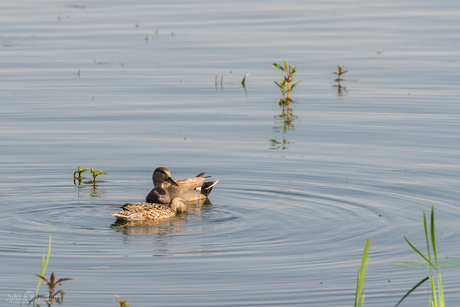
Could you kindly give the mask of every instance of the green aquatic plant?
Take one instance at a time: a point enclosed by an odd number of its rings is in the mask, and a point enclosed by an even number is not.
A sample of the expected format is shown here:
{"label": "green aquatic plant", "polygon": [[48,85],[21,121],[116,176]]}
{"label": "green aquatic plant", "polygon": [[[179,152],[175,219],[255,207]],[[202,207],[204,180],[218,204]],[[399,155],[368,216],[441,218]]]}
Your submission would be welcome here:
{"label": "green aquatic plant", "polygon": [[278,88],[283,94],[283,98],[279,100],[279,104],[281,107],[289,109],[289,104],[293,101],[290,97],[290,93],[301,80],[297,82],[293,83],[293,76],[296,71],[296,67],[290,65],[286,62],[283,62],[283,66],[276,63],[270,64],[275,68],[279,69],[285,73],[284,79],[278,82],[274,81]]}
{"label": "green aquatic plant", "polygon": [[[287,93],[287,83],[286,79],[283,80],[279,82],[279,83],[275,81],[275,83],[278,87],[278,89],[282,92],[283,98],[279,99],[279,106],[281,107],[285,106],[286,102],[286,97],[285,97]],[[289,99],[290,101],[290,98]]]}
{"label": "green aquatic plant", "polygon": [[[54,291],[56,286],[61,285],[62,282],[67,280],[71,280],[71,278],[62,278],[56,281],[55,280],[55,276],[53,271],[52,273],[49,280],[43,276],[41,275],[36,275],[44,281],[47,285],[49,289],[49,296],[37,295],[28,303],[30,304],[33,300],[34,302],[39,298],[41,298],[47,303],[48,307],[52,306],[54,302],[57,302],[58,304],[62,304],[65,292],[62,290]],[[60,297],[58,295],[59,293]]]}
{"label": "green aquatic plant", "polygon": [[357,285],[355,297],[355,307],[362,307],[364,302],[364,299],[365,295],[363,291],[364,284],[367,272],[368,265],[369,261],[368,254],[371,242],[369,238],[366,241],[365,245],[361,262],[360,270],[359,271],[357,281]]}
{"label": "green aquatic plant", "polygon": [[[86,171],[90,171],[93,177],[93,180],[91,181],[86,181],[83,183],[91,183],[95,184],[97,181],[96,182],[96,177],[100,175],[107,175],[107,173],[101,170],[95,170],[93,166],[93,168],[90,168],[82,169],[79,165],[77,171],[74,172],[74,184],[78,184],[76,183],[76,179],[80,185],[81,181],[84,177],[81,176],[82,173]],[[77,175],[78,173],[78,177]]]}
{"label": "green aquatic plant", "polygon": [[[39,277],[39,279],[36,290],[35,297],[29,301],[28,305],[33,302],[35,307],[37,298],[42,298],[46,302],[48,306],[52,306],[54,302],[61,304],[63,300],[64,295],[64,291],[60,290],[55,292],[54,290],[56,286],[60,285],[62,281],[69,280],[71,278],[64,278],[60,279],[55,282],[54,271],[51,275],[49,280],[44,277],[47,267],[49,261],[51,246],[51,235],[49,241],[48,251],[45,258],[45,253],[43,253],[42,261],[40,273],[35,275]],[[42,280],[46,283],[49,289],[49,296],[38,295],[38,291],[39,291]],[[56,296],[60,293],[60,297]],[[36,306],[40,307],[39,305]]]}
{"label": "green aquatic plant", "polygon": [[[79,165],[77,171],[74,172],[74,184],[76,179],[77,180],[80,182],[81,182],[82,177],[83,179],[82,174],[83,172],[91,170],[90,168],[82,169]],[[78,173],[78,177],[77,175]]]}
{"label": "green aquatic plant", "polygon": [[[49,240],[48,253],[47,251],[46,258],[46,262],[45,259],[45,253],[43,253],[42,260],[42,262],[39,276],[43,276],[45,275],[47,266],[49,261],[51,246],[51,236],[50,234]],[[35,297],[37,297],[38,293],[41,283],[42,279],[39,279],[38,282],[36,290]],[[34,302],[34,307],[35,305],[35,300]]]}
{"label": "green aquatic plant", "polygon": [[107,173],[101,170],[94,170],[94,166],[91,170],[90,168],[91,173],[93,177],[93,181],[92,181],[95,185],[96,181],[96,177],[100,175],[107,175]]}
{"label": "green aquatic plant", "polygon": [[245,81],[248,75],[248,72],[246,72],[244,77],[241,83],[244,88],[245,88]]}
{"label": "green aquatic plant", "polygon": [[[431,297],[429,298],[429,302],[431,307],[445,307],[443,290],[442,275],[439,268],[438,264],[438,260],[436,248],[435,235],[434,212],[434,206],[432,206],[431,217],[430,233],[429,235],[428,230],[425,211],[423,211],[424,225],[425,235],[428,255],[426,256],[423,254],[405,237],[404,238],[414,251],[420,255],[428,264],[430,269],[430,276],[426,277],[423,279],[404,295],[401,299],[395,306],[396,307],[413,291],[419,286],[429,279],[431,286]],[[437,282],[438,286],[436,289],[432,268],[434,268],[437,274]],[[434,259],[432,259],[431,254],[432,249]],[[430,242],[431,243],[431,250],[430,248]]]}
{"label": "green aquatic plant", "polygon": [[114,295],[118,298],[116,302],[117,302],[121,305],[118,306],[123,307],[132,307],[126,303],[128,302],[126,301],[129,301],[129,299],[125,300],[123,300],[119,297],[121,296],[116,295]]}
{"label": "green aquatic plant", "polygon": [[289,65],[287,62],[283,62],[283,66],[280,65],[276,63],[272,63],[271,65],[276,68],[282,71],[287,74],[286,75],[283,81],[279,82],[279,83],[275,81],[275,83],[282,92],[284,94],[286,94],[288,99],[290,99],[290,93],[294,88],[301,80],[295,83],[291,83],[295,80],[293,80],[293,76],[296,71],[296,67],[294,66]]}

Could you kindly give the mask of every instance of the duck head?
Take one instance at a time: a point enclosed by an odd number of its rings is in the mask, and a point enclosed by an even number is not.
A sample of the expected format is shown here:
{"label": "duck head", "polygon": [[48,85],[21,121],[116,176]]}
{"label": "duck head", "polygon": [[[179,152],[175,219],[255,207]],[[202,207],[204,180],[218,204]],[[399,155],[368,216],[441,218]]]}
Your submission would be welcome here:
{"label": "duck head", "polygon": [[169,207],[177,213],[187,212],[187,205],[185,201],[181,198],[177,197],[173,199],[172,199],[169,205]]}
{"label": "duck head", "polygon": [[178,185],[171,177],[170,171],[167,168],[163,167],[158,167],[154,172],[152,176],[152,179],[155,187],[159,186],[161,187],[162,186],[164,182],[168,182],[174,185],[178,186]]}

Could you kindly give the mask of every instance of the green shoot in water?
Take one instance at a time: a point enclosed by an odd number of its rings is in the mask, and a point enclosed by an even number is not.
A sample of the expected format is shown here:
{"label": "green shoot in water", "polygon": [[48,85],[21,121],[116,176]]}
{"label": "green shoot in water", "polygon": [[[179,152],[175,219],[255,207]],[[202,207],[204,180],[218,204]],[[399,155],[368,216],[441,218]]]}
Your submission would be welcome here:
{"label": "green shoot in water", "polygon": [[365,295],[363,291],[364,284],[367,272],[368,265],[369,261],[368,254],[371,242],[370,239],[367,239],[365,245],[364,249],[360,268],[357,281],[357,285],[355,299],[355,307],[362,307],[364,302],[364,299]]}
{"label": "green shoot in water", "polygon": [[241,83],[244,88],[245,88],[245,81],[248,75],[248,73],[247,71]]}
{"label": "green shoot in water", "polygon": [[[432,206],[431,217],[430,234],[429,236],[428,230],[425,211],[423,213],[425,234],[428,256],[423,255],[405,236],[404,238],[411,247],[417,253],[429,264],[430,270],[430,276],[426,277],[423,279],[403,296],[402,299],[394,306],[396,307],[413,291],[419,286],[429,279],[430,280],[432,297],[430,299],[430,307],[445,307],[442,279],[442,275],[439,270],[437,256],[435,238],[434,211],[434,206]],[[433,267],[436,271],[438,276],[437,285],[438,283],[438,287],[436,290],[432,269]],[[434,259],[431,258],[430,245],[430,240],[433,251]]]}
{"label": "green shoot in water", "polygon": [[293,76],[296,71],[295,67],[290,65],[286,62],[283,62],[283,66],[276,63],[272,63],[271,65],[276,68],[284,72],[286,75],[282,81],[278,82],[274,81],[278,88],[283,94],[283,98],[279,100],[279,105],[283,107],[283,110],[286,106],[289,111],[289,104],[293,101],[290,97],[290,93],[294,88],[300,81],[293,83]]}
{"label": "green shoot in water", "polygon": [[119,297],[121,296],[116,295],[114,295],[118,298],[116,302],[117,302],[121,305],[118,306],[123,307],[132,307],[126,303],[128,302],[126,301],[129,301],[129,299],[125,300],[123,300]]}
{"label": "green shoot in water", "polygon": [[[77,180],[80,182],[81,182],[82,177],[81,175],[83,172],[91,170],[90,168],[82,169],[79,165],[77,171],[74,172],[74,184],[76,179]],[[77,175],[78,173],[78,177]]]}
{"label": "green shoot in water", "polygon": [[[45,253],[43,253],[42,262],[39,276],[44,276],[45,272],[46,274],[46,269],[49,261],[51,246],[51,236],[50,234],[49,240],[49,244],[48,251],[46,257],[46,262],[45,259]],[[42,279],[39,279],[35,295],[36,297],[38,294]],[[35,305],[35,300],[34,302],[34,307]]]}
{"label": "green shoot in water", "polygon": [[101,170],[94,170],[94,166],[93,168],[89,170],[91,171],[93,178],[93,182],[95,185],[96,181],[96,177],[100,175],[106,175],[108,174]]}

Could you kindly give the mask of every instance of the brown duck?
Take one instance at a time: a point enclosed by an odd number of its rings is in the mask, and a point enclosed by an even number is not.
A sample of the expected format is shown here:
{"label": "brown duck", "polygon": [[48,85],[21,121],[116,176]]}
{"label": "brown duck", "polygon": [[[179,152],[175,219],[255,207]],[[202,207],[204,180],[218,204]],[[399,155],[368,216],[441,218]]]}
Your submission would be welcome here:
{"label": "brown duck", "polygon": [[132,221],[145,220],[155,220],[163,218],[168,218],[174,216],[178,213],[187,211],[187,204],[183,199],[176,197],[168,205],[164,204],[152,203],[139,202],[135,203],[127,203],[122,206],[122,211],[112,214],[114,216],[122,220]]}
{"label": "brown duck", "polygon": [[195,177],[186,179],[172,180],[170,172],[166,167],[158,167],[154,172],[152,176],[154,187],[146,197],[146,202],[151,203],[159,203],[168,204],[174,198],[179,197],[187,202],[194,201],[207,198],[211,192],[213,187],[217,184],[218,180],[205,182],[205,178],[211,177],[209,176],[205,177],[203,172],[199,174]]}

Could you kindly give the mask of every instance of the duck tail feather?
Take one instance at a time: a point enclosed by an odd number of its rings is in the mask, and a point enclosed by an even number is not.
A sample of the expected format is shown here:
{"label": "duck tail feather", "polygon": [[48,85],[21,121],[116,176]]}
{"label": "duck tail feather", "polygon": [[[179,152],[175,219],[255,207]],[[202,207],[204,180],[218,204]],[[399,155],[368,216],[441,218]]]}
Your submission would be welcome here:
{"label": "duck tail feather", "polygon": [[219,180],[214,180],[216,181],[206,182],[204,183],[202,187],[201,191],[203,195],[208,196],[211,192],[213,187],[217,184]]}

